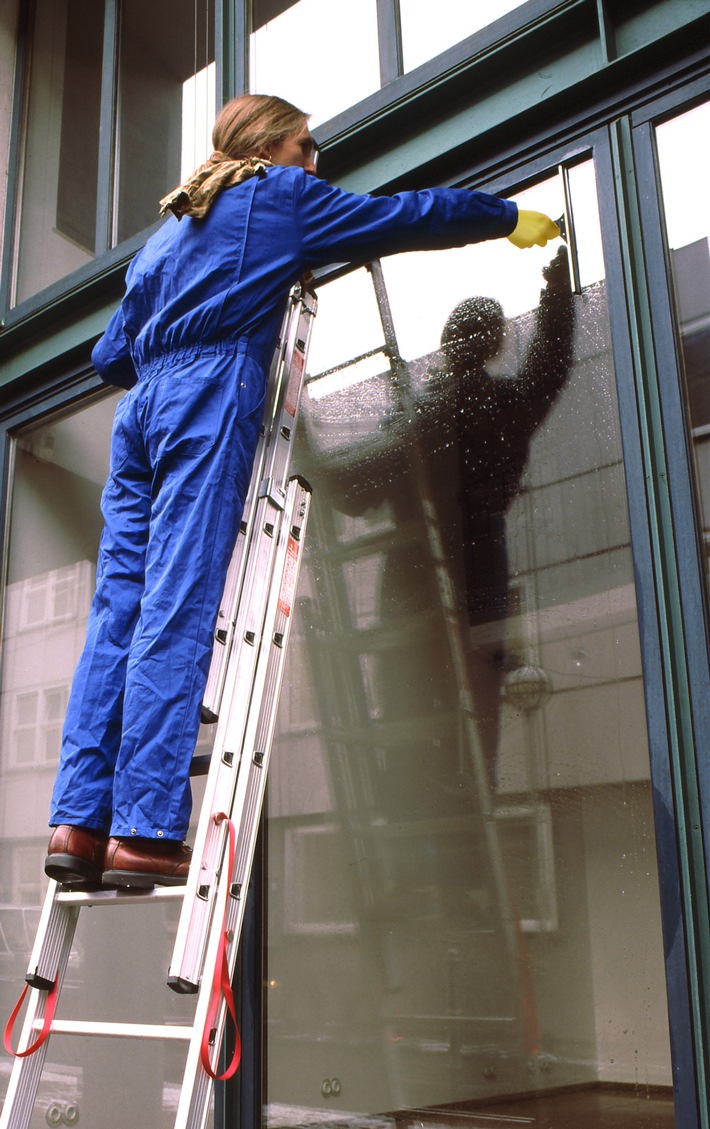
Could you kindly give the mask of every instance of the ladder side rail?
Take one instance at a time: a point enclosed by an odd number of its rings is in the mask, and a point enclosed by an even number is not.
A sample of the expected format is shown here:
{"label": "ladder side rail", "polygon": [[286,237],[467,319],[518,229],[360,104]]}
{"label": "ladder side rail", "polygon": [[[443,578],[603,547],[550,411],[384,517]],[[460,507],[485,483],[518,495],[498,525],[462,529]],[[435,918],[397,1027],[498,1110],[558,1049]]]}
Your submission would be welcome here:
{"label": "ladder side rail", "polygon": [[[303,538],[308,518],[311,497],[310,486],[295,478],[290,485],[290,510],[298,519],[288,528],[284,525],[277,575],[281,577],[281,583],[272,587],[267,615],[270,632],[269,639],[265,638],[259,660],[259,671],[257,676],[259,709],[252,712],[245,736],[244,768],[231,814],[237,832],[231,890],[232,896],[228,909],[228,928],[233,936],[233,945],[236,952],[241,932],[245,903],[260,823],[292,620],[293,599],[301,564]],[[247,768],[246,750],[250,754]]]}
{"label": "ladder side rail", "polygon": [[66,949],[67,959],[72,944],[79,912],[76,906],[63,904],[59,898],[60,886],[50,878],[25,979],[34,988],[49,989],[54,983]]}
{"label": "ladder side rail", "polygon": [[217,720],[229,656],[233,640],[248,547],[251,540],[260,486],[264,477],[268,448],[273,439],[274,426],[278,413],[278,403],[283,394],[283,375],[287,363],[286,356],[293,333],[291,329],[296,309],[292,294],[284,316],[267,385],[267,396],[260,435],[235,547],[229,565],[216,623],[214,648],[202,706],[202,720],[210,724]]}
{"label": "ladder side rail", "polygon": [[226,673],[224,697],[230,704],[230,709],[221,711],[196,834],[192,859],[169,972],[169,984],[177,991],[193,992],[198,981],[207,934],[214,909],[215,877],[219,870],[225,843],[224,825],[216,826],[212,817],[219,811],[229,812],[241,770],[242,750],[264,625],[267,592],[272,579],[277,539],[276,533],[283,514],[270,498],[263,497],[257,507],[255,540],[248,557],[233,647]]}
{"label": "ladder side rail", "polygon": [[[199,987],[195,1010],[193,1031],[188,1048],[174,1125],[174,1129],[205,1129],[208,1114],[213,1081],[204,1070],[201,1059],[202,1040],[209,1013],[213,987],[211,976],[203,977]],[[205,967],[212,970],[218,961],[221,941],[221,929],[213,928],[205,954]],[[217,899],[220,905],[224,903],[229,876],[223,867],[218,880]],[[214,1041],[215,1049],[218,1045],[217,1028],[221,1036],[225,1020],[226,1007],[222,998],[218,1012]]]}
{"label": "ladder side rail", "polygon": [[[41,967],[52,983],[57,982],[57,992],[61,990],[69,958],[79,911],[76,906],[59,906],[56,900],[57,882],[50,881],[27,976],[28,984],[36,968]],[[34,1052],[27,1057],[15,1059],[0,1119],[0,1129],[29,1129],[49,1042],[47,1037]],[[29,990],[27,1007],[18,1045],[18,1051],[26,1050],[41,1028],[45,1016],[48,997],[47,991],[33,987]],[[44,948],[45,934],[49,934],[49,945],[51,965],[47,964],[47,953]]]}
{"label": "ladder side rail", "polygon": [[[273,631],[261,651],[259,659],[260,675],[257,680],[260,685],[259,709],[252,712],[245,740],[246,747],[254,749],[247,769],[239,779],[246,782],[232,814],[237,831],[234,868],[231,875],[221,873],[219,904],[223,904],[226,893],[224,883],[229,882],[226,919],[211,931],[205,967],[211,969],[217,956],[220,933],[225,929],[229,940],[227,954],[230,982],[234,976],[246,905],[246,898],[260,822],[273,737],[292,619],[293,597],[300,568],[301,552],[297,553],[292,566],[288,564],[294,538],[302,546],[310,501],[310,487],[294,478],[289,486],[287,509],[298,521],[282,530],[280,559],[275,570],[281,578],[281,583],[272,585],[266,619]],[[212,1083],[203,1068],[200,1057],[201,1038],[206,1018],[211,982],[203,978],[196,1010],[195,1035],[188,1054],[175,1129],[204,1129],[208,1110]],[[221,1045],[226,1019],[226,1003],[221,998],[211,1040],[215,1050]]]}
{"label": "ladder side rail", "polygon": [[305,364],[317,303],[315,296],[297,287],[291,294],[283,325],[276,359],[269,380],[269,398],[265,414],[264,435],[252,476],[239,535],[228,573],[218,617],[215,644],[203,705],[203,719],[211,722],[217,719],[223,695],[230,650],[233,643],[245,561],[253,532],[253,517],[258,499],[262,493],[273,491],[275,501],[282,504],[285,494],[293,437],[303,381]]}
{"label": "ladder side rail", "polygon": [[276,499],[283,503],[288,487],[290,458],[305,374],[305,366],[317,305],[316,297],[306,291],[301,298],[294,318],[289,328],[291,333],[286,352],[285,372],[278,407],[278,413],[273,430],[273,438],[268,450],[264,474],[265,486],[276,490]]}
{"label": "ladder side rail", "polygon": [[[243,733],[235,733],[232,725],[218,727],[195,843],[194,854],[169,974],[169,983],[178,991],[194,990],[205,939],[204,926],[208,924],[212,910],[204,898],[196,899],[199,890],[205,886],[214,887],[212,877],[216,871],[225,843],[224,828],[215,828],[210,816],[217,811],[230,809],[237,784]],[[260,489],[252,543],[263,543],[263,532],[269,524],[276,530],[280,501],[286,490],[274,490],[274,476],[286,476],[291,453],[293,433],[305,372],[305,362],[318,301],[310,292],[303,292],[293,299],[299,314],[289,320],[284,367],[289,379],[283,380],[281,405],[273,435],[271,455],[263,469],[265,476]],[[264,605],[272,573],[269,565],[259,562],[250,566],[254,551],[251,547],[246,554],[245,569],[234,636],[242,656],[246,633],[238,619],[246,607],[250,609],[258,590],[262,592]],[[221,700],[231,700],[236,695],[243,695],[247,677],[242,663],[233,661],[231,654],[222,674]],[[203,921],[200,928],[190,926],[193,918]],[[266,521],[266,506],[270,506],[273,520]],[[238,715],[243,726],[246,714],[245,707]],[[191,934],[198,938],[196,945],[189,939]],[[189,950],[192,955],[191,961],[185,961]]]}
{"label": "ladder side rail", "polygon": [[[214,878],[220,866],[226,842],[226,825],[214,823],[213,816],[222,811],[231,816],[240,805],[247,785],[248,763],[252,760],[246,732],[260,709],[264,679],[262,654],[270,631],[273,638],[274,592],[279,596],[288,563],[289,541],[283,532],[293,527],[293,509],[304,504],[294,486],[289,491],[278,537],[274,537],[273,554],[269,569],[255,567],[261,580],[261,590],[256,594],[262,605],[261,633],[251,646],[243,645],[235,656],[230,671],[231,692],[229,710],[222,710],[194,850],[194,854],[168,974],[168,984],[177,991],[193,992],[200,979],[202,960],[214,911]],[[268,499],[262,499],[264,513],[271,505]]]}
{"label": "ladder side rail", "polygon": [[[28,1129],[36,1099],[46,1055],[49,1039],[45,1039],[38,1049],[27,1058],[15,1058],[0,1118],[0,1129]],[[44,1017],[48,993],[35,989],[31,989],[19,1043],[19,1050],[27,1049],[35,1035],[36,1025],[41,1023]]]}

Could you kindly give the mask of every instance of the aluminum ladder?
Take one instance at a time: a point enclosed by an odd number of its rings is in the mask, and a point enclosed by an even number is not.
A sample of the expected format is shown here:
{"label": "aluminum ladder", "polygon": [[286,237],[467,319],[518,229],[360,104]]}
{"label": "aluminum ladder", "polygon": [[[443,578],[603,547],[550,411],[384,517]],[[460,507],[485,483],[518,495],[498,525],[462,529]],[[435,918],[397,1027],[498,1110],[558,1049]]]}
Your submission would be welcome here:
{"label": "aluminum ladder", "polygon": [[[318,300],[301,284],[290,294],[271,370],[264,418],[251,481],[217,619],[214,649],[202,710],[203,720],[217,724],[187,884],[180,887],[159,887],[138,894],[128,890],[73,891],[50,880],[26,977],[27,1006],[12,1072],[0,1119],[0,1129],[29,1129],[50,1037],[57,1034],[181,1040],[188,1046],[174,1129],[205,1129],[227,1010],[224,996],[213,988],[213,973],[222,967],[230,983],[234,974],[250,873],[257,837],[311,491],[307,481],[288,474],[309,342]],[[186,1026],[56,1020],[52,1014],[62,986],[81,907],[157,903],[177,899],[183,902],[167,983],[175,992],[197,994],[193,1023]]]}

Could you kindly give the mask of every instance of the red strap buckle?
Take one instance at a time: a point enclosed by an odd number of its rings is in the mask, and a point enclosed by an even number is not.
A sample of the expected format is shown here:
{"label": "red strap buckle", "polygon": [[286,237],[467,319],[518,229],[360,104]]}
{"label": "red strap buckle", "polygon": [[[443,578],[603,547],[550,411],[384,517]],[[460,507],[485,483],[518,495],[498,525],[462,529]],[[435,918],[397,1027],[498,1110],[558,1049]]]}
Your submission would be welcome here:
{"label": "red strap buckle", "polygon": [[14,1026],[30,986],[26,984],[12,1013],[7,1022],[4,1032],[3,1041],[5,1049],[8,1054],[18,1058],[25,1058],[37,1051],[45,1041],[50,1033],[52,1021],[55,1013],[57,1000],[59,979],[58,974],[53,985],[48,991],[42,1028],[36,1040],[22,1052],[13,1050],[11,1042]]}

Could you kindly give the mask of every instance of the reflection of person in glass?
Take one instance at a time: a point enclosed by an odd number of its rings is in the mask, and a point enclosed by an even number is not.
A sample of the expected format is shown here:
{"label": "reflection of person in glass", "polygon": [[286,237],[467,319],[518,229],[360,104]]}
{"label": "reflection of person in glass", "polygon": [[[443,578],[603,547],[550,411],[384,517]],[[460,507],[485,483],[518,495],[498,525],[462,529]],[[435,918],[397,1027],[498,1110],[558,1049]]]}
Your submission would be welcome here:
{"label": "reflection of person in glass", "polygon": [[544,246],[559,230],[547,216],[479,192],[444,188],[377,197],[347,193],[315,177],[315,146],[306,115],[281,99],[246,94],[222,108],[213,131],[214,155],[161,203],[168,220],[130,264],[125,297],[91,356],[101,378],[128,390],[116,409],[109,480],[101,502],[105,521],[87,639],[72,685],[50,818],[54,828],[44,869],[61,882],[151,886],[185,882],[191,855],[183,843],[190,814],[189,768],[199,728],[200,706],[209,668],[217,610],[251,472],[261,421],[270,363],[289,289],[307,270],[336,261],[363,261],[398,251],[450,247],[506,236],[518,247]]}
{"label": "reflection of person in glass", "polygon": [[508,613],[509,581],[505,512],[520,489],[533,435],[547,417],[568,376],[572,363],[574,312],[565,247],[542,271],[547,285],[542,291],[532,337],[516,375],[500,376],[490,374],[486,365],[500,354],[506,332],[502,307],[494,299],[477,297],[466,300],[454,309],[444,327],[440,341],[445,360],[440,393],[447,411],[448,427],[457,454],[458,508],[461,515],[459,573],[463,585],[462,600],[470,626],[489,625],[483,646],[473,653],[472,685],[481,735],[492,781],[497,745],[501,686],[505,662],[502,624]]}
{"label": "reflection of person in glass", "polygon": [[[333,504],[353,516],[387,501],[399,538],[384,555],[377,609],[391,646],[374,654],[375,696],[382,720],[409,726],[402,750],[390,747],[379,756],[378,779],[373,791],[386,819],[422,818],[468,805],[461,773],[467,777],[466,758],[459,758],[456,730],[445,719],[458,711],[460,700],[442,621],[431,615],[439,601],[433,564],[422,527],[421,494],[430,494],[462,622],[475,628],[482,624],[485,642],[466,646],[476,721],[491,785],[495,782],[501,687],[504,670],[503,633],[508,607],[508,568],[506,542],[506,511],[520,488],[533,434],[549,413],[571,369],[574,312],[564,247],[543,270],[545,281],[531,339],[516,375],[494,376],[487,367],[502,349],[506,323],[500,303],[488,297],[471,297],[452,310],[442,331],[440,361],[429,369],[426,381],[413,381],[414,420],[397,404],[378,434],[378,445],[338,467],[322,468],[333,490]],[[426,479],[418,482],[418,461],[409,457],[413,442],[418,442]],[[438,737],[426,738],[427,719],[439,714]]]}

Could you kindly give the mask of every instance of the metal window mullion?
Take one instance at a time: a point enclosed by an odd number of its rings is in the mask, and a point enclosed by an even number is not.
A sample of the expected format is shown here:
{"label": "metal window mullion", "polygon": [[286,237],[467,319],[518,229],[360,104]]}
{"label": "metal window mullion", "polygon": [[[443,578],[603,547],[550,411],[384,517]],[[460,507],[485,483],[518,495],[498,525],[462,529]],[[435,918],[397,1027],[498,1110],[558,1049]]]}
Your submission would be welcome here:
{"label": "metal window mullion", "polygon": [[100,119],[99,154],[98,159],[96,224],[95,252],[97,256],[104,254],[113,245],[114,189],[116,181],[115,154],[117,130],[118,82],[119,0],[105,0]]}
{"label": "metal window mullion", "polygon": [[597,17],[599,29],[600,44],[604,63],[608,64],[614,61],[617,57],[616,39],[615,35],[614,26],[609,13],[608,6],[608,0],[597,0]]}
{"label": "metal window mullion", "polygon": [[377,8],[378,41],[379,55],[380,77],[381,86],[384,86],[398,78],[404,73],[401,28],[401,17],[399,0],[376,0]]}
{"label": "metal window mullion", "polygon": [[215,13],[216,106],[218,110],[226,101],[248,89],[249,0],[216,0]]}
{"label": "metal window mullion", "polygon": [[223,6],[229,9],[229,17],[232,27],[230,44],[232,53],[231,68],[232,86],[225,93],[225,99],[250,91],[250,40],[253,23],[252,10],[252,0],[222,0]]}
{"label": "metal window mullion", "polygon": [[0,327],[4,325],[7,312],[15,303],[15,293],[19,245],[20,217],[19,209],[22,191],[24,144],[29,94],[29,84],[34,16],[34,5],[21,5],[18,14],[16,64],[13,95],[13,112],[9,142],[8,183],[5,206],[4,239],[0,269]]}
{"label": "metal window mullion", "polygon": [[[677,1104],[683,1126],[710,1127],[707,1085],[708,1017],[705,997],[710,983],[710,936],[706,876],[692,718],[689,707],[691,691],[685,639],[673,509],[669,490],[668,451],[664,426],[648,288],[648,266],[644,260],[639,202],[639,179],[633,163],[629,120],[623,119],[611,124],[608,178],[613,185],[618,261],[618,269],[608,264],[610,295],[615,284],[623,295],[627,313],[618,315],[626,324],[620,331],[613,300],[609,300],[616,359],[618,338],[626,333],[629,343],[624,347],[634,403],[625,405],[620,389],[620,407],[626,419],[625,462],[635,460],[628,452],[631,441],[638,442],[637,465],[627,470],[631,518],[637,534],[632,537],[640,606],[649,610],[641,619],[653,786],[663,803],[655,803],[660,860],[659,878],[667,938],[683,931],[685,945],[677,941],[665,950]],[[662,827],[671,812],[674,820],[672,836]]]}
{"label": "metal window mullion", "polygon": [[[674,296],[671,260],[665,223],[654,123],[650,121],[633,130],[634,158],[638,169],[640,215],[643,223],[644,250],[647,257],[650,314],[659,371],[663,373],[658,392],[668,455],[668,481],[673,510],[675,539],[678,549],[676,556],[682,605],[685,651],[689,670],[690,694],[689,703],[697,750],[705,750],[710,742],[710,663],[707,646],[708,619],[707,565],[702,516],[702,506],[695,468],[695,454],[686,405],[687,394],[683,374],[682,345]],[[706,758],[700,754],[697,758],[698,792],[706,827],[710,827],[709,778]],[[705,837],[706,870],[710,875],[710,836]],[[708,984],[708,1009],[710,1013],[710,988]]]}

